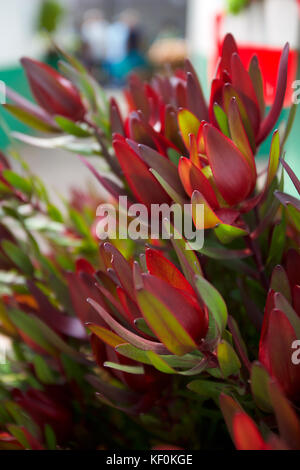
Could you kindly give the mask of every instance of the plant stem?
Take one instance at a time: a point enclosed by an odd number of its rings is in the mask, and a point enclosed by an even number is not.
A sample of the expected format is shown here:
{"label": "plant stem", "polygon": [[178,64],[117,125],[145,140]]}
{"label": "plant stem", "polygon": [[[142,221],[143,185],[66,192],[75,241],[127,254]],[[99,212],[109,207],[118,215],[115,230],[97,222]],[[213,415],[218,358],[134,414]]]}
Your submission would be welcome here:
{"label": "plant stem", "polygon": [[263,265],[261,253],[259,247],[256,242],[256,241],[251,238],[251,236],[246,236],[245,239],[248,246],[251,250],[253,254],[254,260],[256,264],[259,274],[260,279],[263,286],[267,291],[269,287],[268,279],[264,271],[264,265]]}
{"label": "plant stem", "polygon": [[87,119],[85,121],[94,131],[94,133],[95,137],[101,148],[102,153],[105,160],[114,174],[120,177],[122,177],[122,172],[119,166],[112,156],[109,152],[107,147],[104,141],[104,135],[100,128],[98,128],[96,124],[91,121]]}

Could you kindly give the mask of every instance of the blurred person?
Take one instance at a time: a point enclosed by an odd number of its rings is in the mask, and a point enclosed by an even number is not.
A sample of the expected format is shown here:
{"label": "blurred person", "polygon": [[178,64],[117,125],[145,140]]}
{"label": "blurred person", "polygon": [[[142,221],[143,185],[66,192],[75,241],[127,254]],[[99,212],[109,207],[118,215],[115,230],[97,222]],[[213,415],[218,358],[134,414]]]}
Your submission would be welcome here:
{"label": "blurred person", "polygon": [[93,67],[100,67],[105,59],[106,57],[107,37],[109,24],[106,20],[102,11],[98,9],[95,9],[86,11],[81,27],[81,35],[83,43],[84,49],[84,54],[89,63]]}
{"label": "blurred person", "polygon": [[107,62],[112,81],[117,85],[123,85],[129,73],[135,69],[142,68],[147,64],[141,51],[142,37],[141,19],[139,13],[133,9],[127,9],[122,12],[114,23],[109,26],[107,38]]}

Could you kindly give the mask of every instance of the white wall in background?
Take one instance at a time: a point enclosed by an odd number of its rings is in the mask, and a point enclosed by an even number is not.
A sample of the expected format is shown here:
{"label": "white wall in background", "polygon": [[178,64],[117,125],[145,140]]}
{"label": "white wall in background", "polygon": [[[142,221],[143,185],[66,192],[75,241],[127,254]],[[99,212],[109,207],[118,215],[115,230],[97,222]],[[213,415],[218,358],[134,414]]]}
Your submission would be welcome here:
{"label": "white wall in background", "polygon": [[34,36],[34,32],[36,16],[41,0],[2,0],[0,3],[0,68],[7,67],[16,65],[20,57],[25,54],[36,55],[39,51],[39,45]]}
{"label": "white wall in background", "polygon": [[214,50],[215,45],[213,41],[214,37],[214,21],[216,13],[222,10],[224,4],[223,0],[188,0],[187,25],[187,35],[191,54],[201,54],[205,56],[210,55]]}
{"label": "white wall in background", "polygon": [[[255,2],[238,15],[227,15],[223,24],[223,33],[232,32],[239,43],[263,44],[281,48],[285,42],[289,41],[292,48],[298,48],[299,18],[299,13],[297,0],[264,0],[264,2]],[[197,53],[209,57],[214,50],[215,44],[215,20],[216,14],[224,11],[224,0],[188,0],[187,30],[191,54]]]}
{"label": "white wall in background", "polygon": [[264,12],[267,43],[281,48],[287,40],[292,48],[299,48],[299,7],[297,4],[297,0],[264,0]]}

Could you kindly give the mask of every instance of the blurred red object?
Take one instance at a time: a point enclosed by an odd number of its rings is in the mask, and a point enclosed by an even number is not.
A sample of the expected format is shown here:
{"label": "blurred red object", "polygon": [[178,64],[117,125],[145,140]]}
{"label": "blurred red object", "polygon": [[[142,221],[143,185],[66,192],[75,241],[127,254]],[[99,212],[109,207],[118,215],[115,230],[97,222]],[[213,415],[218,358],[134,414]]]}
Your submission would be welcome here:
{"label": "blurred red object", "polygon": [[[239,54],[244,66],[248,69],[250,61],[253,55],[257,55],[264,79],[264,87],[265,101],[267,105],[271,105],[274,101],[276,88],[278,68],[282,50],[282,48],[275,47],[258,44],[241,44],[237,42],[239,50]],[[287,88],[284,105],[286,108],[292,105],[292,98],[294,91],[292,84],[296,80],[298,63],[298,52],[294,49],[290,49],[288,70],[287,83]],[[216,49],[209,68],[211,80],[213,72],[214,73],[218,63],[218,59],[222,53],[223,36],[221,32],[222,23],[224,18],[224,13],[216,15],[215,33],[216,35]],[[298,0],[299,6],[300,9],[300,0]]]}

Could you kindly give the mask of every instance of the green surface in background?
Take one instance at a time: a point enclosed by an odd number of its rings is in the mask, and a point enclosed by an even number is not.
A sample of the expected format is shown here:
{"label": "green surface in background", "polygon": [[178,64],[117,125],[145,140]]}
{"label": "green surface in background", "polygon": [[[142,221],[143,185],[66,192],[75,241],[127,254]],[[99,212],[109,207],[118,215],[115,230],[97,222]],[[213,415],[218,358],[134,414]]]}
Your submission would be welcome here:
{"label": "green surface in background", "polygon": [[[30,92],[25,75],[21,67],[17,66],[15,68],[5,69],[0,70],[0,79],[9,87],[15,90],[19,93],[27,98],[31,98]],[[28,128],[10,115],[10,114],[1,107],[0,108],[0,115],[1,119],[0,132],[0,148],[4,150],[9,144],[9,139],[6,134],[2,127],[3,119],[5,123],[5,126],[12,130],[23,132],[27,132]]]}

